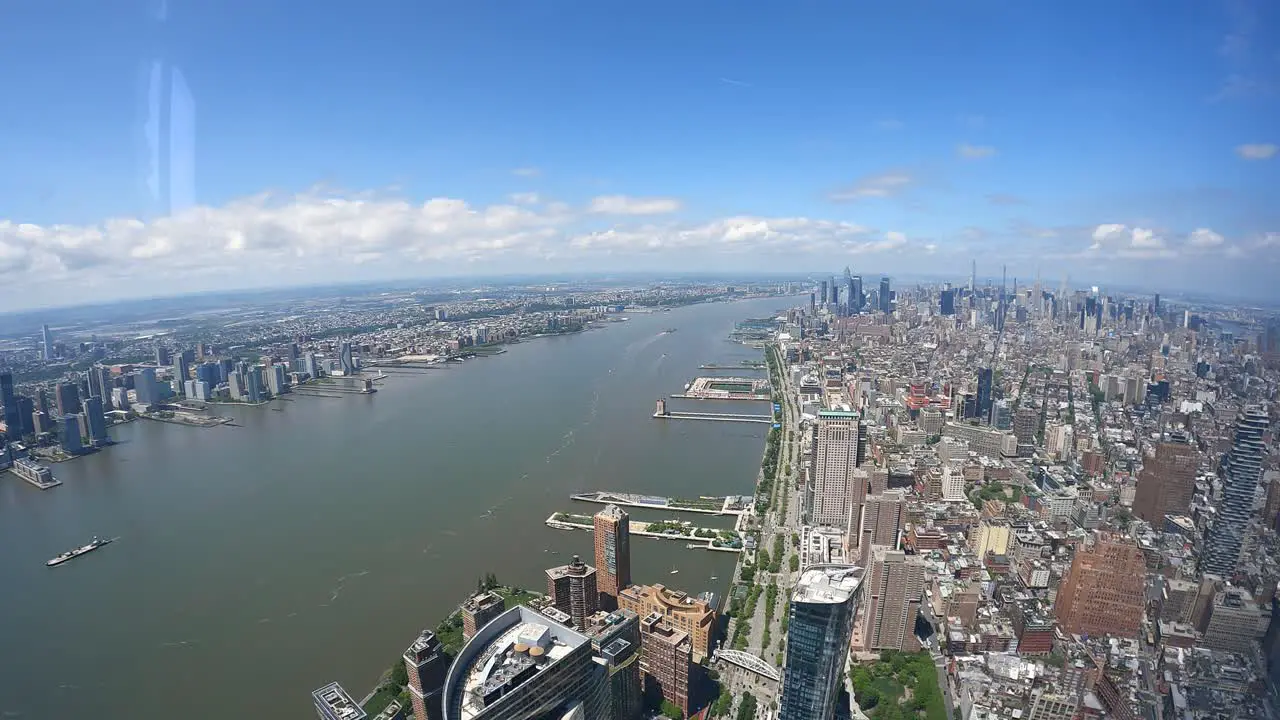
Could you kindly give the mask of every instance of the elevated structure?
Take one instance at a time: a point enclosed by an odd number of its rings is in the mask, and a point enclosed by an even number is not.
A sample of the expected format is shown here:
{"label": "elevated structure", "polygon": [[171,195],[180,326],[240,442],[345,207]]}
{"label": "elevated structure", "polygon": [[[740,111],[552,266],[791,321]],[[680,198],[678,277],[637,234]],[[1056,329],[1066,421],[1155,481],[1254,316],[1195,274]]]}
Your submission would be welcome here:
{"label": "elevated structure", "polygon": [[758,657],[747,652],[730,649],[718,649],[713,654],[714,659],[724,661],[753,673],[762,678],[775,682],[780,682],[782,676],[780,672],[770,664]]}

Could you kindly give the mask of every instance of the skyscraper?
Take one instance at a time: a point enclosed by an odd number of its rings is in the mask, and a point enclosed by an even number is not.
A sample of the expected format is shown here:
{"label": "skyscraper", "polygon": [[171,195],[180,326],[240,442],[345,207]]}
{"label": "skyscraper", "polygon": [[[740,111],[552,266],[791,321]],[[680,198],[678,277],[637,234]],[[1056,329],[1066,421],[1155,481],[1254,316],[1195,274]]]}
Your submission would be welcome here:
{"label": "skyscraper", "polygon": [[84,401],[84,411],[85,423],[88,430],[86,434],[93,446],[100,446],[106,443],[109,439],[107,432],[102,399],[97,396],[91,396]]}
{"label": "skyscraper", "polygon": [[596,656],[607,664],[609,677],[611,713],[612,720],[639,720],[643,707],[641,664],[636,659],[642,651],[639,617],[626,609],[614,612],[601,611],[590,617],[583,631],[591,640]]}
{"label": "skyscraper", "polygon": [[629,515],[618,506],[611,504],[594,516],[594,546],[598,588],[600,595],[600,606],[608,611],[618,609],[618,593],[631,584],[630,569]]}
{"label": "skyscraper", "polygon": [[42,343],[41,347],[42,353],[42,358],[46,361],[50,361],[54,359],[54,352],[52,334],[48,325],[44,324],[42,327]]}
{"label": "skyscraper", "polygon": [[837,699],[844,680],[844,670],[859,599],[863,570],[855,566],[839,565],[815,565],[804,571],[793,589],[789,614],[785,664],[778,720],[830,720],[835,716]]}
{"label": "skyscraper", "polygon": [[1222,491],[1213,523],[1206,536],[1200,566],[1201,571],[1225,577],[1234,575],[1239,559],[1266,451],[1263,438],[1269,424],[1269,418],[1261,407],[1253,406],[1245,409],[1237,416],[1233,447],[1221,463]]}
{"label": "skyscraper", "polygon": [[892,292],[890,286],[890,277],[882,277],[880,281],[880,287],[879,300],[881,312],[888,314],[892,312]]}
{"label": "skyscraper", "polygon": [[59,415],[66,415],[79,413],[82,408],[78,389],[76,385],[72,383],[61,382],[56,387],[56,395],[55,397],[56,405]]}
{"label": "skyscraper", "polygon": [[884,547],[876,546],[871,549],[870,577],[863,591],[866,601],[863,649],[870,651],[885,650],[916,651],[921,646],[914,632],[925,585],[925,567],[916,557],[909,557],[903,552]]}
{"label": "skyscraper", "polygon": [[160,367],[171,365],[171,355],[169,349],[162,345],[157,345],[155,349],[155,364]]}
{"label": "skyscraper", "polygon": [[1196,448],[1186,442],[1162,442],[1157,445],[1153,456],[1146,459],[1137,483],[1133,505],[1134,514],[1158,528],[1163,526],[1165,516],[1187,514],[1194,492],[1198,458]]}
{"label": "skyscraper", "polygon": [[821,305],[826,306],[829,300],[829,295],[828,282],[824,280],[819,283],[819,300]]}
{"label": "skyscraper", "polygon": [[949,288],[941,291],[940,296],[940,314],[944,316],[950,316],[955,315],[954,290]]}
{"label": "skyscraper", "polygon": [[430,630],[423,630],[419,636],[403,654],[403,659],[408,679],[408,690],[414,713],[415,720],[439,720],[443,717],[442,702],[442,693],[449,665],[449,659],[435,634]]}
{"label": "skyscraper", "polygon": [[591,641],[587,636],[526,606],[517,606],[505,612],[482,629],[463,648],[449,669],[443,692],[444,720],[523,720],[527,718],[562,717],[575,710],[585,719],[608,718],[610,709],[610,686],[607,663],[598,661]]}
{"label": "skyscraper", "polygon": [[23,423],[21,417],[19,403],[14,391],[13,377],[11,371],[0,372],[0,404],[3,404],[3,416],[6,426],[6,432],[9,438],[18,438],[22,432]]}
{"label": "skyscraper", "polygon": [[848,314],[853,314],[857,312],[858,308],[858,300],[856,296],[855,282],[852,276],[848,274],[850,268],[846,268],[846,275],[844,280],[845,288],[845,303],[848,310]]}
{"label": "skyscraper", "polygon": [[863,281],[861,275],[854,275],[851,280],[851,284],[850,298],[851,304],[855,307],[855,311],[860,312],[864,307],[864,298]]}
{"label": "skyscraper", "polygon": [[134,379],[135,383],[135,390],[137,402],[148,406],[156,404],[160,401],[155,372],[154,368],[142,368],[136,375]]}
{"label": "skyscraper", "polygon": [[74,455],[83,451],[83,445],[80,424],[80,416],[76,414],[69,414],[62,417],[60,422],[61,448],[67,454]]}
{"label": "skyscraper", "polygon": [[502,597],[492,592],[485,591],[468,598],[460,607],[460,611],[463,621],[463,637],[468,640],[475,636],[478,631],[495,618],[503,613],[505,609],[505,602]]}
{"label": "skyscraper", "polygon": [[570,564],[546,570],[547,582],[547,593],[553,606],[569,615],[576,627],[584,627],[586,617],[596,612],[599,608],[599,597],[596,579],[596,569],[584,564],[576,554]]}
{"label": "skyscraper", "polygon": [[1140,632],[1145,611],[1144,582],[1146,567],[1142,551],[1136,544],[1121,536],[1101,535],[1092,547],[1078,548],[1068,574],[1060,586],[1055,605],[1055,614],[1062,629],[1069,634],[1110,635],[1135,639]]}
{"label": "skyscraper", "polygon": [[977,377],[976,415],[980,422],[991,425],[992,415],[993,370],[989,368],[980,368]]}
{"label": "skyscraper", "polygon": [[650,704],[657,705],[663,700],[672,703],[681,709],[682,714],[687,715],[689,711],[691,644],[687,633],[670,625],[660,613],[654,612],[640,619],[642,681],[644,693],[649,699]]}
{"label": "skyscraper", "polygon": [[[810,516],[812,524],[848,529],[849,517],[859,518],[861,514],[861,506],[865,499],[865,485],[856,481],[853,472],[856,468],[859,439],[859,414],[855,412],[833,411],[821,411],[818,417],[814,450],[812,499]],[[851,528],[856,538],[857,528]]]}
{"label": "skyscraper", "polygon": [[344,375],[356,375],[356,369],[352,352],[352,346],[350,341],[342,341],[340,348],[339,359]]}

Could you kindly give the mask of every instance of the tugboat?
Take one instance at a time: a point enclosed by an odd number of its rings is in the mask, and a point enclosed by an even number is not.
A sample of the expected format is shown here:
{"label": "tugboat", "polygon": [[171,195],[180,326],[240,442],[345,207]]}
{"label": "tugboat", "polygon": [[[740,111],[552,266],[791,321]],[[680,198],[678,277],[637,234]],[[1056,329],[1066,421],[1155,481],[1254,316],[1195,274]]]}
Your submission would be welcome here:
{"label": "tugboat", "polygon": [[112,542],[114,538],[102,539],[95,536],[89,543],[80,547],[64,552],[46,562],[47,567],[54,567],[82,555],[90,552]]}

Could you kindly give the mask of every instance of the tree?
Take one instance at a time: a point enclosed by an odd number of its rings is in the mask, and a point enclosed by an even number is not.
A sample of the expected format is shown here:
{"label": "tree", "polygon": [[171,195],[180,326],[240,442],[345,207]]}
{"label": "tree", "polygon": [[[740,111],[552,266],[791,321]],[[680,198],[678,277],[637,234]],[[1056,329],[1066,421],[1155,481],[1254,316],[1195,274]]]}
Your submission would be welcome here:
{"label": "tree", "polygon": [[661,702],[661,713],[672,720],[683,720],[684,716],[682,710],[673,703],[665,699]]}
{"label": "tree", "polygon": [[756,715],[756,710],[757,702],[754,696],[749,693],[744,693],[739,705],[737,716],[737,720],[754,720]]}
{"label": "tree", "polygon": [[397,662],[392,667],[390,675],[390,682],[398,688],[404,688],[408,683],[408,676],[403,662]]}

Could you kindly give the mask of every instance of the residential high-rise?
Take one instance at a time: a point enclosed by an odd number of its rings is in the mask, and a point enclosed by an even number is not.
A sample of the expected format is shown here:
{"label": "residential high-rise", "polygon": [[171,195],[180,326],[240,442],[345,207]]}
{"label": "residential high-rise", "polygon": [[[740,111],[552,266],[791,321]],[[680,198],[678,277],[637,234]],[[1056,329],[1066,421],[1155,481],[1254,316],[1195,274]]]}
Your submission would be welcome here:
{"label": "residential high-rise", "polygon": [[1034,445],[1039,425],[1039,412],[1028,404],[1021,404],[1014,414],[1012,430],[1017,440],[1018,445]]}
{"label": "residential high-rise", "polygon": [[99,396],[91,396],[84,401],[84,410],[85,424],[88,430],[86,435],[94,446],[100,446],[109,442],[102,400]]}
{"label": "residential high-rise", "polygon": [[494,592],[484,591],[469,598],[459,607],[463,622],[463,637],[468,640],[475,636],[478,630],[503,613],[505,609],[505,600]]}
{"label": "residential high-rise", "polygon": [[80,414],[69,414],[61,417],[59,432],[60,432],[61,448],[67,454],[74,455],[83,451],[83,445],[80,424]]}
{"label": "residential high-rise", "polygon": [[599,608],[599,600],[596,576],[596,569],[584,564],[576,554],[570,564],[546,570],[547,582],[547,593],[553,606],[569,615],[572,619],[575,627],[583,627],[586,617],[596,612]]}
{"label": "residential high-rise", "polygon": [[855,481],[859,440],[859,412],[821,411],[818,417],[814,450],[811,511],[811,524],[836,527],[850,530],[856,538],[860,529],[848,527],[850,517],[859,519],[866,494],[865,484]]}
{"label": "residential high-rise", "polygon": [[1055,614],[1062,629],[1069,634],[1111,635],[1135,639],[1140,632],[1145,611],[1144,582],[1146,567],[1141,549],[1126,538],[1116,535],[1101,535],[1092,547],[1082,547],[1077,550],[1068,574],[1061,583],[1055,605]]}
{"label": "residential high-rise", "polygon": [[413,709],[415,720],[439,720],[443,717],[442,702],[442,693],[449,665],[449,658],[432,630],[423,630],[418,637],[402,655],[408,679],[408,690]]}
{"label": "residential high-rise", "polygon": [[669,589],[660,584],[650,585],[632,585],[623,589],[619,596],[620,607],[633,613],[642,618],[654,613],[662,615],[672,626],[689,634],[695,661],[700,662],[711,654],[717,623],[717,612],[710,603],[690,596],[684,592]]}
{"label": "residential high-rise", "polygon": [[691,645],[688,634],[668,624],[661,614],[654,612],[640,619],[641,651],[640,660],[644,693],[654,705],[664,700],[677,706],[686,717],[689,713],[690,669],[692,664]]}
{"label": "residential high-rise", "polygon": [[866,601],[863,647],[866,651],[895,650],[913,652],[921,648],[915,633],[915,627],[925,587],[925,567],[918,558],[886,547],[873,547],[871,551],[869,577],[863,591]]}
{"label": "residential high-rise", "polygon": [[167,366],[171,364],[172,359],[171,354],[168,348],[162,345],[157,345],[155,349],[155,364],[160,367]]}
{"label": "residential high-rise", "polygon": [[861,529],[862,539],[859,544],[865,548],[871,546],[883,546],[895,549],[898,547],[899,534],[902,528],[905,497],[903,490],[889,490],[881,494],[868,496]]}
{"label": "residential high-rise", "polygon": [[515,606],[484,627],[463,648],[449,669],[443,692],[444,720],[524,720],[528,718],[557,717],[608,718],[610,710],[610,681],[607,663],[599,661],[589,637],[526,606]]}
{"label": "residential high-rise", "polygon": [[356,374],[356,369],[352,352],[352,346],[350,341],[342,341],[340,345],[339,359],[344,375],[350,376]]}
{"label": "residential high-rise", "polygon": [[159,392],[155,375],[155,370],[149,367],[140,369],[134,378],[135,384],[135,392],[138,403],[150,406],[160,402]]}
{"label": "residential high-rise", "polygon": [[641,663],[638,659],[642,651],[639,617],[626,609],[612,612],[600,611],[589,617],[583,632],[591,640],[595,654],[608,666],[611,713],[612,720],[639,720],[644,706],[641,673]]}
{"label": "residential high-rise", "polygon": [[0,372],[0,402],[3,406],[3,416],[6,426],[6,433],[9,438],[17,438],[21,435],[23,424],[20,412],[20,407],[15,393],[12,373],[8,371]]}
{"label": "residential high-rise", "polygon": [[313,702],[319,718],[323,720],[366,720],[368,716],[361,707],[339,683],[333,682],[312,692]]}
{"label": "residential high-rise", "polygon": [[[228,388],[231,399],[243,401],[246,397],[245,383],[245,379],[237,369],[229,372],[227,378]],[[141,403],[141,396],[139,400]]]}
{"label": "residential high-rise", "polygon": [[37,434],[35,428],[34,422],[35,404],[31,398],[24,396],[18,396],[17,401],[19,409],[19,421],[22,427],[21,434],[25,436],[28,435]]}
{"label": "residential high-rise", "polygon": [[264,385],[261,366],[253,366],[244,374],[245,384],[245,396],[247,401],[251,403],[257,403],[263,400]]}
{"label": "residential high-rise", "polygon": [[1233,447],[1221,464],[1222,490],[1215,518],[1205,538],[1203,553],[1199,564],[1201,571],[1229,578],[1234,574],[1238,564],[1248,523],[1266,452],[1263,436],[1269,426],[1269,419],[1263,408],[1254,406],[1245,409],[1237,416]]}
{"label": "residential high-rise", "polygon": [[56,407],[59,415],[78,414],[82,408],[78,388],[74,383],[61,382],[56,387],[55,395]]}
{"label": "residential high-rise", "polygon": [[859,599],[863,570],[855,565],[814,565],[802,572],[792,592],[788,628],[785,663],[778,720],[831,720],[835,715],[838,696],[844,681],[844,671]]}
{"label": "residential high-rise", "polygon": [[1154,455],[1146,459],[1139,477],[1132,506],[1134,514],[1158,528],[1163,527],[1165,515],[1185,515],[1189,510],[1195,487],[1195,479],[1199,461],[1196,447],[1184,442],[1162,442],[1156,446]]}
{"label": "residential high-rise", "polygon": [[600,606],[607,610],[617,609],[619,592],[631,584],[630,567],[629,515],[618,506],[610,504],[594,516],[594,547],[598,589],[600,593]]}
{"label": "residential high-rise", "polygon": [[893,311],[892,292],[890,286],[890,277],[882,277],[880,281],[879,301],[880,307],[880,311],[887,314]]}

